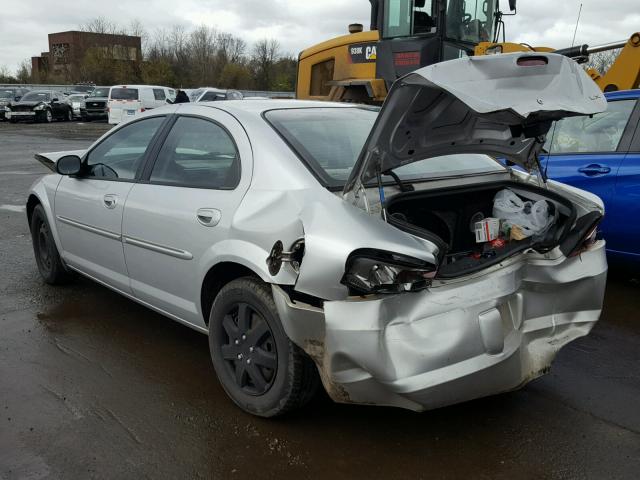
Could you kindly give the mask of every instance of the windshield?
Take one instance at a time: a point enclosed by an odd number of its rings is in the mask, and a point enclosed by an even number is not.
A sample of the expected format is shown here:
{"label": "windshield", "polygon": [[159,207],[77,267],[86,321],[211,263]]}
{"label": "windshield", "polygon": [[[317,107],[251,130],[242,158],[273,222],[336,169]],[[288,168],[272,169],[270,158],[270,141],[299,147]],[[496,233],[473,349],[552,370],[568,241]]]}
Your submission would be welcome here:
{"label": "windshield", "polygon": [[[282,135],[289,145],[327,187],[343,187],[351,172],[369,135],[378,114],[378,109],[361,107],[357,108],[328,108],[315,108],[272,110],[265,114],[267,121]],[[403,180],[414,180],[505,170],[497,162],[487,155],[479,154],[459,154],[425,159],[398,168],[393,171]],[[392,182],[392,178],[384,176],[383,181]]]}
{"label": "windshield", "polygon": [[109,93],[109,88],[97,87],[99,88],[94,89],[89,96],[90,97],[108,97]]}
{"label": "windshield", "polygon": [[130,88],[111,88],[110,98],[113,100],[138,100],[138,89]]}
{"label": "windshield", "polygon": [[93,91],[95,87],[90,85],[75,85],[73,88],[73,90],[77,92],[88,93]]}
{"label": "windshield", "polygon": [[21,101],[30,102],[45,102],[50,100],[50,93],[48,92],[29,92],[22,97]]}
{"label": "windshield", "polygon": [[446,32],[447,37],[454,40],[476,44],[483,41],[492,41],[494,32],[494,23],[495,13],[497,9],[498,0],[447,0],[446,21],[447,25]]}
{"label": "windshield", "polygon": [[195,102],[198,98],[204,91],[204,89],[195,89],[197,90],[193,90],[189,95],[189,98],[191,102]]}
{"label": "windshield", "polygon": [[2,98],[13,99],[16,94],[13,90],[0,90],[0,98]]}

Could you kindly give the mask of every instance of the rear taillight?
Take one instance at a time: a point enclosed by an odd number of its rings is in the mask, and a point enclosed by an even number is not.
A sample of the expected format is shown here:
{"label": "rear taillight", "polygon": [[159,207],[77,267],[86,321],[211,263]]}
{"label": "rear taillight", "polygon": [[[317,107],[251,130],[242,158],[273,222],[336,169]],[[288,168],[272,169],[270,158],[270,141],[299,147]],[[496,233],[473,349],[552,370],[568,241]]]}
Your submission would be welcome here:
{"label": "rear taillight", "polygon": [[141,108],[141,112],[145,112],[145,108]]}

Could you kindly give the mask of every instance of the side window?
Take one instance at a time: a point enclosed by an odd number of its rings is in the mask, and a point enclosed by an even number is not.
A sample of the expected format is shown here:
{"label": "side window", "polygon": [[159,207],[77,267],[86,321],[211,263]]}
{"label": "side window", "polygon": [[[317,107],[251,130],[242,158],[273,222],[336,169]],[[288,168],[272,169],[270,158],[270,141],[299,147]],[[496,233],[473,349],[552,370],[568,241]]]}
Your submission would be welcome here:
{"label": "side window", "polygon": [[235,144],[227,131],[215,123],[203,119],[191,117],[179,117],[166,139],[153,168],[150,178],[151,182],[190,187],[218,189],[233,189],[238,185],[240,178],[240,160]]}
{"label": "side window", "polygon": [[153,92],[155,100],[166,100],[166,96],[164,90],[162,89],[153,89]]}
{"label": "side window", "polygon": [[133,179],[156,132],[166,117],[154,117],[135,122],[123,127],[108,137],[89,153],[86,161],[87,175],[89,177],[111,180],[116,179],[132,180]]}
{"label": "side window", "polygon": [[635,100],[622,100],[609,102],[607,111],[591,116],[568,117],[556,122],[547,135],[547,142],[544,148],[551,154],[578,153],[594,153],[615,152],[618,146],[636,102]]}

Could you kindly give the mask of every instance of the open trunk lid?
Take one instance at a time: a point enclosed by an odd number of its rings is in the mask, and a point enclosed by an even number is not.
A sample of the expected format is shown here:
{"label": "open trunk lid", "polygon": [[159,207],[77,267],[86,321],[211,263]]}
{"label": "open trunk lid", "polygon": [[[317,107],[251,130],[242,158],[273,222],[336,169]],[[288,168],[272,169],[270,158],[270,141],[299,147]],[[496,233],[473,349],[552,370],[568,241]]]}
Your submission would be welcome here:
{"label": "open trunk lid", "polygon": [[469,57],[435,64],[418,70],[396,81],[391,89],[383,107],[345,186],[344,193],[352,192],[379,175],[406,164],[429,158],[462,153],[484,153],[495,158],[504,158],[530,171],[536,169],[538,162],[537,157],[553,121],[567,116],[596,114],[606,109],[606,100],[597,86],[576,62],[564,56],[545,53],[516,53],[489,56]]}

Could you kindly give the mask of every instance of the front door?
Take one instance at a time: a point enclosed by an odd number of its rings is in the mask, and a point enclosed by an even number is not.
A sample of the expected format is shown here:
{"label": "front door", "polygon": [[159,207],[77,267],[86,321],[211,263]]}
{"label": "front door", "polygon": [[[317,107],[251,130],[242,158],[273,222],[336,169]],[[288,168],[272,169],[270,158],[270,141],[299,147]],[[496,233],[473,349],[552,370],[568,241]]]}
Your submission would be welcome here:
{"label": "front door", "polygon": [[[609,101],[607,111],[591,116],[569,117],[557,122],[551,129],[547,136],[549,142],[546,147],[550,155],[542,160],[543,168],[546,164],[547,175],[551,178],[598,195],[605,204],[605,217],[600,227],[605,239],[609,240],[609,234],[615,226],[613,218],[609,213],[612,209],[618,171],[628,150],[628,143],[622,141],[632,126],[628,126],[630,117],[636,103],[636,99]],[[613,248],[608,243],[607,248]]]}
{"label": "front door", "polygon": [[128,275],[124,259],[121,228],[124,205],[133,186],[138,171],[142,165],[148,149],[165,118],[161,116],[146,119],[129,124],[118,130],[91,149],[85,157],[83,166],[84,174],[76,177],[63,177],[56,192],[54,211],[62,248],[62,256],[67,264],[90,276],[122,291],[130,292]]}
{"label": "front door", "polygon": [[134,294],[138,298],[188,323],[204,327],[205,323],[200,312],[201,286],[209,260],[228,237],[233,215],[249,185],[252,160],[251,148],[246,134],[238,122],[229,114],[206,107],[183,105],[159,152],[153,168],[147,171],[145,177],[149,181],[136,184],[128,197],[123,220],[123,236],[126,261]]}

